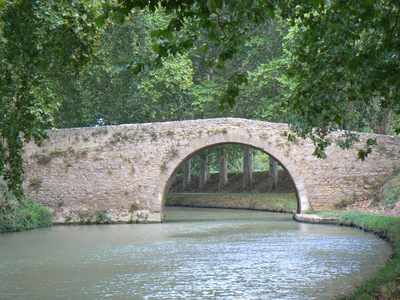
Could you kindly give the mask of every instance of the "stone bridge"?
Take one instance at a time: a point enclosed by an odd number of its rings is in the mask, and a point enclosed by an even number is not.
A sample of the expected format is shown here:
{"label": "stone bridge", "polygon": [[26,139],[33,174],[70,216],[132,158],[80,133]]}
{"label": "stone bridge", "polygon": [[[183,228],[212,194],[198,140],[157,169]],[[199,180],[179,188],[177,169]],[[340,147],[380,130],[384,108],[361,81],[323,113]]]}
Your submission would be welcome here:
{"label": "stone bridge", "polygon": [[[24,147],[25,173],[24,190],[34,199],[54,209],[55,222],[87,222],[105,214],[115,222],[162,222],[164,201],[168,187],[174,172],[183,161],[205,147],[227,143],[247,144],[264,151],[275,158],[287,169],[293,180],[297,189],[298,211],[331,209],[343,203],[371,196],[382,183],[384,179],[400,166],[400,139],[390,136],[371,134],[360,134],[360,142],[351,150],[343,150],[333,145],[327,149],[328,158],[322,160],[313,156],[314,145],[308,140],[300,140],[293,142],[287,141],[288,125],[284,124],[231,118],[169,122],[50,130],[48,139],[40,146],[30,143]],[[376,138],[378,143],[369,157],[363,162],[357,159],[357,149],[369,138]]]}

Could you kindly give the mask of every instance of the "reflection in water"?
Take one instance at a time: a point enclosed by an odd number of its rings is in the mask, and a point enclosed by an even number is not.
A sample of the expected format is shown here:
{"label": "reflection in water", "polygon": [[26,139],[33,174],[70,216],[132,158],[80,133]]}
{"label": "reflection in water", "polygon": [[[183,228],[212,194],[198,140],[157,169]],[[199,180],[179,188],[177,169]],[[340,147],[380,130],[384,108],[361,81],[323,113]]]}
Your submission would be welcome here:
{"label": "reflection in water", "polygon": [[234,210],[172,208],[167,211],[167,224],[88,226],[61,226],[29,232],[0,235],[0,299],[219,299],[328,299],[348,291],[380,267],[390,254],[390,247],[384,242],[371,235],[353,229],[334,226],[301,224],[293,222],[290,215],[274,214],[254,211]]}

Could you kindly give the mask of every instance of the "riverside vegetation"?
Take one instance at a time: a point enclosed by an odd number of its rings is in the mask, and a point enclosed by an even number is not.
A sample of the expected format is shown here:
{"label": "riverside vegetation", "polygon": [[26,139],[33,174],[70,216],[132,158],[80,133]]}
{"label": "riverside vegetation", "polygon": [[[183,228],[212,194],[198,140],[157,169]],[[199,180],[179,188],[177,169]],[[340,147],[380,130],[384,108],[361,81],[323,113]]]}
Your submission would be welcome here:
{"label": "riverside vegetation", "polygon": [[13,193],[9,192],[6,185],[0,177],[0,233],[7,232],[11,232],[29,230],[41,227],[47,227],[52,225],[52,214],[48,208],[25,197],[17,199]]}

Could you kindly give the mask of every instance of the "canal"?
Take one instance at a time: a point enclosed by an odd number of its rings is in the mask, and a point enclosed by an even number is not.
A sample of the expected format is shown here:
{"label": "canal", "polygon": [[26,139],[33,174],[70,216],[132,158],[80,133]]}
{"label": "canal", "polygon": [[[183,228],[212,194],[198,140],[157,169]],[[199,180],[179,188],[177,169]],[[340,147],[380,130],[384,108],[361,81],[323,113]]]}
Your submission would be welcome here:
{"label": "canal", "polygon": [[289,214],[276,214],[258,211],[219,209],[167,208],[165,224],[155,224],[68,226],[59,226],[27,232],[0,235],[0,299],[329,299],[348,292],[382,266],[391,253],[391,248],[387,243],[371,234],[345,227],[296,223]]}

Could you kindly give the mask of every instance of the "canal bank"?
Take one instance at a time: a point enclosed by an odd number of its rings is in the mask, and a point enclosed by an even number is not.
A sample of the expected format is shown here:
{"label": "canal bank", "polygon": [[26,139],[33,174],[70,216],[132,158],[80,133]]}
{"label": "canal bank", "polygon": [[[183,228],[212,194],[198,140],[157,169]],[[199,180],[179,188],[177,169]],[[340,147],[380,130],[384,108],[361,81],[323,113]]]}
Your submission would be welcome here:
{"label": "canal bank", "polygon": [[245,209],[285,213],[294,213],[297,209],[297,203],[296,194],[293,192],[282,192],[280,193],[171,193],[167,195],[166,204],[168,206],[175,206],[199,208],[214,208],[237,209]]}

